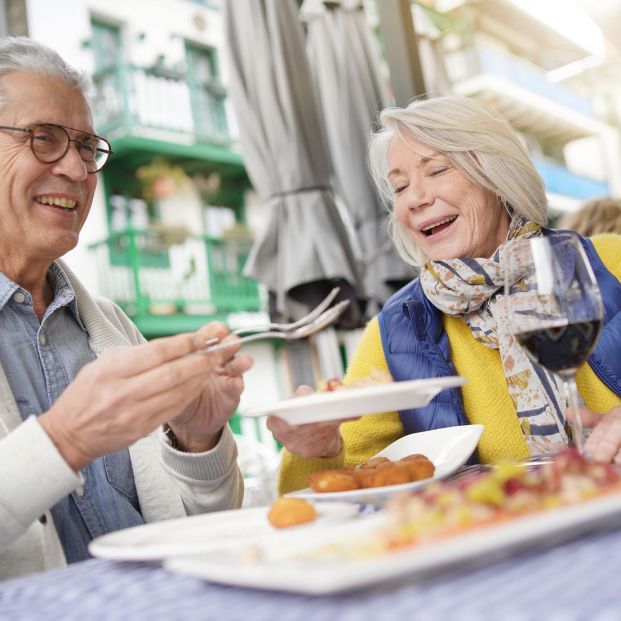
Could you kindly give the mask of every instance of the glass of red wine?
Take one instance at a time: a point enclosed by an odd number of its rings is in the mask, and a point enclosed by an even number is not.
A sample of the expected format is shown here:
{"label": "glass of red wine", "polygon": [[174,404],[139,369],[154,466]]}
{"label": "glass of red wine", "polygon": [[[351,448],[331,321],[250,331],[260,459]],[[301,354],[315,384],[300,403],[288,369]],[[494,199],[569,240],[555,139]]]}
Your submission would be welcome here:
{"label": "glass of red wine", "polygon": [[603,320],[603,304],[597,282],[578,236],[568,232],[517,241],[508,247],[505,259],[505,291],[510,330],[532,361],[560,377],[573,420],[569,426],[565,425],[570,444],[583,453],[584,436],[579,410],[579,398],[575,379],[579,367],[586,362],[597,341]]}

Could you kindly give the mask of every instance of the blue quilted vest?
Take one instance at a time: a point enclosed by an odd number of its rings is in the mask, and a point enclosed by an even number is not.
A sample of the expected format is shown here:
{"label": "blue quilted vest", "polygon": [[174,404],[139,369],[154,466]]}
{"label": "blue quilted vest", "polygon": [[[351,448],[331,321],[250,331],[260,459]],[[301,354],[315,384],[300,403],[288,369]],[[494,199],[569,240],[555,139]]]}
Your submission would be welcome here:
{"label": "blue quilted vest", "polygon": [[[418,277],[392,296],[378,315],[379,326],[384,353],[390,372],[396,381],[456,375],[451,359],[450,344],[442,323],[442,314],[426,299]],[[593,370],[603,383],[615,393],[621,396],[621,284],[617,278],[606,269],[590,240],[581,237],[582,243],[596,277],[603,297],[605,314],[603,327],[597,345],[588,361]],[[440,392],[426,407],[399,411],[405,434],[452,426],[468,424],[459,387]],[[545,235],[555,235],[556,231],[544,229]]]}

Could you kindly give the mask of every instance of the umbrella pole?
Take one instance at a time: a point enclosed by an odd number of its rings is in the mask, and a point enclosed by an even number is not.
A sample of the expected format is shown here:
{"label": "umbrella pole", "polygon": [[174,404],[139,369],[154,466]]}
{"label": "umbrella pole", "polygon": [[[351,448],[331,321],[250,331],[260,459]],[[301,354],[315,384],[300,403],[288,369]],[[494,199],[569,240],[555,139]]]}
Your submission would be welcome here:
{"label": "umbrella pole", "polygon": [[415,98],[420,98],[426,96],[426,88],[419,54],[417,37],[414,26],[410,0],[377,0],[377,5],[380,29],[386,57],[389,67],[395,102],[399,106],[404,107]]}

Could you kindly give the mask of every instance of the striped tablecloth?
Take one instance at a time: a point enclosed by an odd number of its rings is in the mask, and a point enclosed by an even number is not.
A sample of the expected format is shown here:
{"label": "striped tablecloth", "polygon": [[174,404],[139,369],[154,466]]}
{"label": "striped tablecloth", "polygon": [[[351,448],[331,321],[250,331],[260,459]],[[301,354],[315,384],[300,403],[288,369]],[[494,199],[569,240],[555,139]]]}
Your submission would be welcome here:
{"label": "striped tablecloth", "polygon": [[315,597],[241,589],[210,584],[197,579],[171,574],[155,565],[94,560],[72,565],[67,568],[0,583],[0,619],[15,621],[94,621],[98,620],[149,621],[164,619],[172,621],[197,620],[298,621],[447,619],[451,621],[472,620],[621,621],[621,530],[594,534],[552,549],[526,553],[480,568],[462,568],[416,583],[406,579],[398,583],[379,585],[372,589],[327,597]]}

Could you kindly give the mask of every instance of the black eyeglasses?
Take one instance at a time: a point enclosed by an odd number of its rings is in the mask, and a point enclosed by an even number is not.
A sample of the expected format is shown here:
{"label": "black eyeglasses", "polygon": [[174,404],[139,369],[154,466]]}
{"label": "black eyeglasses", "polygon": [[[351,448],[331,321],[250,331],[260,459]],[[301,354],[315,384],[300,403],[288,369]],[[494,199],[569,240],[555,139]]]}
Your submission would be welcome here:
{"label": "black eyeglasses", "polygon": [[[28,133],[30,137],[29,143],[32,152],[37,159],[43,163],[53,163],[62,159],[69,150],[71,143],[75,144],[79,155],[85,166],[87,173],[92,174],[100,171],[106,164],[112,152],[110,143],[102,137],[80,130],[50,123],[36,125],[30,128],[24,128],[0,126],[0,130],[16,131]],[[70,137],[69,131],[78,132],[83,136],[78,139],[74,139]]]}

